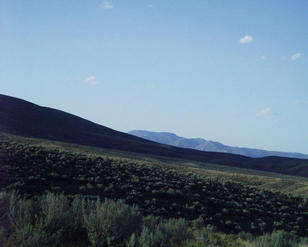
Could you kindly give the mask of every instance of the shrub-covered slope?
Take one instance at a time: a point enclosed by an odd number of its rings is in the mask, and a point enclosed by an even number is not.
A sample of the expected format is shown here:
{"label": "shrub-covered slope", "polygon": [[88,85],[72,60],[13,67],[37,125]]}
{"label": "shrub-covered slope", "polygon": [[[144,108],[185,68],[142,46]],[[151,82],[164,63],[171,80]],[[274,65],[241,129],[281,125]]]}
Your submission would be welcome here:
{"label": "shrub-covered slope", "polygon": [[194,219],[202,216],[206,224],[214,225],[220,230],[228,233],[249,232],[256,234],[282,229],[287,231],[291,231],[302,236],[308,236],[308,202],[302,198],[289,196],[284,194],[265,191],[258,191],[257,189],[230,182],[224,183],[203,179],[192,173],[180,173],[172,169],[148,165],[69,152],[47,149],[40,147],[2,141],[0,149],[0,187],[8,189],[17,189],[29,196],[42,193],[46,191],[61,192],[68,194],[98,195],[105,198],[123,199],[129,204],[137,204],[143,214],[151,214],[167,218],[174,217],[180,217],[188,219]]}

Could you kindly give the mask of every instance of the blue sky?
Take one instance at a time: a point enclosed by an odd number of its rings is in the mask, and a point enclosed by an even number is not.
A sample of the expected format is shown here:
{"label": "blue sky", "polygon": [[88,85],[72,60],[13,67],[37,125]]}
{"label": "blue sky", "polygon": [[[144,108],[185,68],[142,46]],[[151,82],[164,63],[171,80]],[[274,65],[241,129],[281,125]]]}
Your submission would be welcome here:
{"label": "blue sky", "polygon": [[72,113],[120,131],[143,129],[155,131],[169,131],[185,137],[200,137],[221,142],[230,145],[285,151],[308,152],[308,0],[236,0],[232,1],[180,0],[114,0],[107,1],[85,0],[55,0],[51,1],[29,0],[0,0],[0,92]]}

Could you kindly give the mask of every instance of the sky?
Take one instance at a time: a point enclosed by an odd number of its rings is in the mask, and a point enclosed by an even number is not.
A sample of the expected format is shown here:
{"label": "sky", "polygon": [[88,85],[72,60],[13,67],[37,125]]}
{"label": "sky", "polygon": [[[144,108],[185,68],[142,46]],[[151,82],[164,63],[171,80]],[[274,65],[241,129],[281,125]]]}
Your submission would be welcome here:
{"label": "sky", "polygon": [[82,117],[111,128],[125,132],[135,129],[172,132],[185,137],[197,137],[221,142],[227,145],[283,151],[308,153],[308,0],[236,0],[230,1],[214,0],[112,0],[108,1],[92,0],[0,0],[0,93],[24,99],[40,105],[56,108]]}

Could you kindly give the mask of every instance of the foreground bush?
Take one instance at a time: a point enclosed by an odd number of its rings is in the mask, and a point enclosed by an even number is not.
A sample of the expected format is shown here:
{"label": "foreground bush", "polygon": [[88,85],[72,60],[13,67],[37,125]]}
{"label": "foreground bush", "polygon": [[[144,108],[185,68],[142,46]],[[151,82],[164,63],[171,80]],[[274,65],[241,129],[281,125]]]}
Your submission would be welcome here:
{"label": "foreground bush", "polygon": [[[152,216],[142,217],[137,207],[128,205],[120,200],[116,201],[108,200],[103,201],[77,196],[69,196],[49,194],[30,199],[26,199],[15,193],[1,193],[0,198],[0,246],[7,247],[76,247],[174,247],[242,247],[246,246],[253,247],[299,247],[299,239],[295,235],[280,231],[258,237],[243,233],[239,235],[228,235],[214,232],[212,227],[205,227],[201,217],[192,222],[181,219],[173,219],[165,220]],[[306,246],[302,243],[301,247]]]}
{"label": "foreground bush", "polygon": [[9,197],[3,198],[2,202],[6,205],[8,204],[8,211],[1,225],[5,231],[7,236],[5,241],[11,245],[16,246],[27,246],[31,247],[48,246],[60,246],[67,243],[74,243],[75,246],[85,246],[87,240],[86,236],[86,232],[83,228],[82,220],[82,215],[79,207],[82,203],[81,199],[77,198],[71,203],[69,202],[68,198],[63,195],[58,195],[48,194],[40,197],[36,200],[27,200],[22,198],[15,193],[12,193]]}
{"label": "foreground bush", "polygon": [[125,204],[120,200],[116,202],[111,200],[107,200],[102,204],[98,199],[95,203],[91,202],[87,202],[87,212],[83,214],[84,218],[84,225],[87,231],[89,239],[92,245],[96,247],[103,246],[114,246],[119,245],[129,238],[132,234],[141,230],[142,226],[142,218],[138,210],[135,206],[131,207]]}
{"label": "foreground bush", "polygon": [[256,239],[255,247],[298,247],[299,245],[296,240],[295,236],[291,234],[282,231],[278,231],[271,234],[267,234]]}
{"label": "foreground bush", "polygon": [[156,227],[151,229],[146,227],[144,227],[140,235],[133,234],[128,242],[127,247],[154,247],[158,246],[162,247],[177,246],[179,247],[184,246],[191,237],[191,234],[189,228],[188,222],[183,219],[172,219],[166,222],[160,222]]}

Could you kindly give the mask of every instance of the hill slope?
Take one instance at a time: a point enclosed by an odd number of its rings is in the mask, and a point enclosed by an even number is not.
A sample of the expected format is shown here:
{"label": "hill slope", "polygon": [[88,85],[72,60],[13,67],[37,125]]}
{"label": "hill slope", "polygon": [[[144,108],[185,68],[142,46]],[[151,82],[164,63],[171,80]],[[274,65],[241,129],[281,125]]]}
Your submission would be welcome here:
{"label": "hill slope", "polygon": [[268,171],[277,172],[285,174],[304,176],[308,177],[308,160],[304,160],[278,157],[268,157],[259,159],[255,159],[239,155],[211,152],[205,152],[160,144],[117,131],[111,129],[62,111],[46,107],[42,107],[26,101],[12,97],[0,94],[0,131],[17,135],[47,139],[112,149],[141,153],[172,157],[184,159],[238,167]]}
{"label": "hill slope", "polygon": [[300,153],[285,152],[273,151],[269,151],[258,149],[245,148],[241,147],[236,147],[228,146],[218,142],[210,141],[200,138],[186,138],[178,136],[172,133],[166,132],[156,132],[141,130],[135,130],[128,132],[129,134],[160,143],[185,148],[189,148],[198,150],[202,151],[219,152],[231,153],[236,154],[257,158],[269,156],[276,156],[293,158],[308,159],[308,155]]}
{"label": "hill slope", "polygon": [[220,231],[230,233],[249,232],[255,234],[281,229],[295,233],[302,236],[307,236],[308,232],[308,204],[303,198],[291,196],[277,192],[258,190],[252,187],[229,181],[224,183],[214,180],[209,180],[192,172],[185,172],[169,167],[117,159],[112,159],[99,155],[65,151],[58,148],[24,144],[16,142],[4,141],[0,139],[0,151],[6,154],[5,158],[0,158],[0,188],[13,189],[29,196],[41,194],[49,191],[71,195],[80,195],[113,199],[123,199],[127,204],[137,204],[144,215],[150,214],[167,218],[171,217],[184,218],[192,220],[202,216],[205,225],[210,224],[214,226]]}

